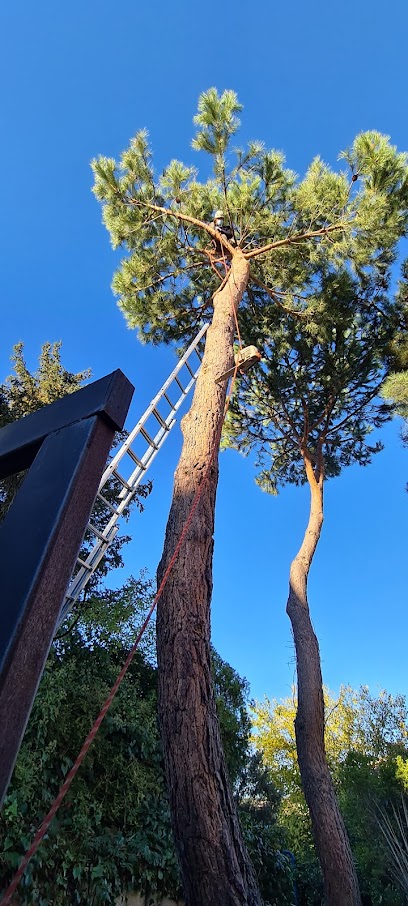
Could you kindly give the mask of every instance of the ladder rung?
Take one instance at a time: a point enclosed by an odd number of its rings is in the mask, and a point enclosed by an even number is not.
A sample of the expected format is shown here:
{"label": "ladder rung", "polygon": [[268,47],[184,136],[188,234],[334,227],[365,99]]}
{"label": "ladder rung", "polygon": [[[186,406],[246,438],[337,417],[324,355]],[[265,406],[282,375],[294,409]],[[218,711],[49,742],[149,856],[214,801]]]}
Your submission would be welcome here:
{"label": "ladder rung", "polygon": [[81,567],[90,571],[92,571],[92,567],[87,563],[84,561],[79,557],[77,557],[77,559],[76,563],[80,565]]}
{"label": "ladder rung", "polygon": [[101,500],[104,505],[115,515],[119,516],[120,514],[115,506],[110,503],[101,493],[97,493],[97,498]]}
{"label": "ladder rung", "polygon": [[191,376],[192,376],[195,380],[196,376],[194,372],[190,366],[188,362],[186,362],[185,365],[189,372]]}
{"label": "ladder rung", "polygon": [[134,490],[133,489],[132,487],[122,475],[115,469],[113,472],[114,476],[120,481],[122,485],[128,489],[130,491]]}
{"label": "ladder rung", "polygon": [[143,471],[147,468],[129,446],[126,451],[127,453],[131,458]]}
{"label": "ladder rung", "polygon": [[90,522],[88,522],[87,529],[89,530],[104,543],[109,544],[109,540]]}
{"label": "ladder rung", "polygon": [[157,408],[152,409],[152,413],[155,417],[159,423],[165,430],[169,430],[169,427],[157,409]]}
{"label": "ladder rung", "polygon": [[166,392],[164,392],[163,395],[169,405],[172,410],[176,411],[174,406],[172,402]]}
{"label": "ladder rung", "polygon": [[186,395],[186,390],[181,383],[178,377],[176,375],[175,380],[176,382],[180,388],[184,395],[185,393]]}
{"label": "ladder rung", "polygon": [[150,446],[157,450],[159,449],[158,445],[155,442],[150,436],[146,430],[142,427],[140,430],[141,433],[144,438],[149,445]]}

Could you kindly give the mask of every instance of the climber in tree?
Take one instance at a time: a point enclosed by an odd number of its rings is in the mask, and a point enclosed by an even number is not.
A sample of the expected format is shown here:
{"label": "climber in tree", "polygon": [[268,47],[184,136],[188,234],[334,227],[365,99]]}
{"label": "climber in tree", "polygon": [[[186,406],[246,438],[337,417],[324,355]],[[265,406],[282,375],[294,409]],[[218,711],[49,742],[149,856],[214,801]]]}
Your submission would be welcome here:
{"label": "climber in tree", "polygon": [[[211,226],[226,238],[232,245],[236,245],[236,241],[233,228],[230,224],[224,224],[224,214],[222,210],[217,210],[214,215],[214,218],[211,224]],[[219,241],[214,239],[213,241],[214,249],[216,256],[220,258],[228,256],[228,252],[224,249]]]}

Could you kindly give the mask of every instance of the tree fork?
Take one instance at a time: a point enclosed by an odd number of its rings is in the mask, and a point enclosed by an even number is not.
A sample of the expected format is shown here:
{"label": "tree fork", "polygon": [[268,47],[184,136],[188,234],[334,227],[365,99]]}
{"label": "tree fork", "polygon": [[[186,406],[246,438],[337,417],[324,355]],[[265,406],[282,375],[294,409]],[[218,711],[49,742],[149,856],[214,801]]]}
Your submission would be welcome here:
{"label": "tree fork", "polygon": [[[214,513],[218,475],[218,457],[214,456],[204,489],[181,550],[170,574],[158,606],[157,632],[159,690],[159,714],[175,841],[180,862],[185,897],[188,906],[262,906],[255,875],[243,842],[235,805],[231,794],[221,742],[212,683],[210,656],[210,605],[212,589],[212,565]],[[215,384],[215,378],[231,366],[235,323],[234,316],[247,286],[250,267],[240,250],[235,250],[226,284],[215,294],[213,321],[207,333],[205,350],[192,405],[182,422],[184,441],[181,456],[175,475],[173,497],[166,533],[163,555],[158,570],[159,583],[170,560],[211,457],[218,448],[222,428],[227,384]]]}
{"label": "tree fork", "polygon": [[298,759],[304,793],[311,817],[314,837],[323,875],[326,901],[329,906],[361,906],[361,899],[355,867],[348,837],[338,805],[332,780],[327,763],[324,738],[324,704],[319,645],[311,622],[307,596],[307,580],[314,553],[320,536],[323,522],[323,464],[316,476],[309,458],[304,454],[305,467],[311,493],[311,502],[308,524],[301,547],[291,565],[289,595],[287,605],[287,612],[292,624],[296,652],[298,701],[295,730]]}

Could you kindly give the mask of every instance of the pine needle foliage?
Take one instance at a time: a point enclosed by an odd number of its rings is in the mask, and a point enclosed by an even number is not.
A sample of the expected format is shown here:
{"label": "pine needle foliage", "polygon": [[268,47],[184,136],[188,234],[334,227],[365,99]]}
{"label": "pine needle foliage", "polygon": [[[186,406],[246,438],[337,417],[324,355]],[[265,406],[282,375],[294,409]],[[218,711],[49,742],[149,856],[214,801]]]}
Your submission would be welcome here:
{"label": "pine needle foliage", "polygon": [[404,444],[408,445],[408,260],[403,262],[401,278],[398,289],[397,298],[401,307],[401,329],[394,337],[387,351],[387,358],[388,374],[381,390],[381,395],[392,404],[394,414],[399,415],[403,420],[401,435]]}
{"label": "pine needle foliage", "polygon": [[378,823],[389,850],[392,872],[394,877],[406,896],[408,896],[408,808],[406,799],[402,794],[400,803],[396,805],[392,803],[387,812],[379,808],[378,811]]}
{"label": "pine needle foliage", "polygon": [[[245,340],[251,342],[253,310],[269,308],[302,312],[306,305],[300,294],[307,293],[309,321],[320,312],[315,290],[322,267],[343,268],[366,284],[390,267],[396,243],[405,226],[408,192],[406,156],[397,153],[386,137],[374,132],[361,134],[342,156],[346,167],[337,172],[316,157],[302,180],[286,166],[283,154],[252,140],[245,149],[233,146],[242,108],[234,91],[219,93],[212,87],[199,97],[192,148],[211,156],[212,175],[201,182],[196,167],[172,159],[159,176],[155,172],[146,129],[138,132],[118,161],[101,156],[92,162],[95,180],[94,193],[103,206],[103,220],[110,234],[113,247],[126,251],[112,283],[129,326],[138,330],[141,339],[155,343],[188,340],[203,319],[211,319],[213,295],[227,274],[229,259],[237,246],[252,263],[248,287],[240,307],[240,316],[245,322]],[[214,231],[213,220],[216,209],[221,209],[234,238],[229,242]]]}
{"label": "pine needle foliage", "polygon": [[40,352],[37,369],[31,373],[28,368],[24,356],[24,345],[21,341],[14,346],[11,358],[14,373],[7,377],[1,389],[7,406],[3,420],[4,424],[14,421],[37,410],[43,406],[50,404],[68,393],[78,390],[84,382],[90,378],[90,370],[85,370],[78,373],[69,372],[63,365],[61,361],[61,342],[52,343],[48,342],[43,344]]}
{"label": "pine needle foliage", "polygon": [[274,493],[285,483],[302,484],[307,480],[303,457],[308,456],[315,467],[320,460],[324,465],[325,478],[338,476],[343,468],[355,462],[366,466],[374,454],[382,449],[381,441],[371,439],[372,432],[392,416],[392,406],[378,396],[384,377],[384,353],[399,325],[399,312],[382,289],[364,290],[360,281],[344,269],[325,269],[304,310],[304,319],[293,313],[284,318],[269,306],[263,315],[258,308],[257,333],[253,338],[263,352],[263,359],[256,371],[242,379],[228,416],[223,445],[231,444],[245,454],[254,448],[257,452],[258,482],[264,490]]}

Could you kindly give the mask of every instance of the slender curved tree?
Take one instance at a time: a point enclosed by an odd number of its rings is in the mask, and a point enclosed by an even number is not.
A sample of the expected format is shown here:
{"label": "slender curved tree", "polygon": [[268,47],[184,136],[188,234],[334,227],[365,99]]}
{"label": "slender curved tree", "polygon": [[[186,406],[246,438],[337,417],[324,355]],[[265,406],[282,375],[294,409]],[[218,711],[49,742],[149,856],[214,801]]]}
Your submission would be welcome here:
{"label": "slender curved tree", "polygon": [[390,417],[390,407],[378,397],[384,377],[384,354],[394,340],[397,328],[401,326],[401,305],[388,296],[390,269],[397,251],[397,242],[406,230],[407,169],[405,155],[398,155],[383,137],[371,133],[368,141],[378,149],[369,169],[363,170],[368,137],[361,135],[350,158],[356,172],[366,177],[373,210],[377,207],[382,229],[375,234],[376,250],[368,233],[356,236],[357,254],[346,261],[322,260],[313,288],[298,299],[297,310],[279,317],[275,308],[258,305],[258,317],[251,321],[252,334],[263,350],[263,359],[256,372],[241,380],[228,417],[226,440],[244,452],[257,448],[259,472],[257,480],[263,489],[273,492],[286,483],[310,485],[310,511],[302,542],[291,564],[287,612],[291,621],[296,652],[298,697],[295,725],[298,759],[306,801],[310,811],[315,841],[323,873],[327,902],[333,906],[352,906],[361,902],[350,847],[338,807],[326,757],[324,741],[324,706],[319,647],[310,616],[307,587],[309,573],[323,525],[323,502],[325,479],[339,475],[343,467],[355,463],[365,466],[382,447],[380,441],[370,443],[370,433]]}
{"label": "slender curved tree", "polygon": [[[354,191],[357,173],[334,173],[319,160],[314,161],[302,182],[285,166],[282,154],[253,141],[245,150],[231,151],[231,142],[238,128],[241,107],[234,92],[211,89],[200,96],[193,149],[210,154],[214,173],[201,183],[194,168],[172,160],[160,177],[155,177],[146,131],[139,132],[118,161],[101,157],[93,162],[96,196],[103,204],[103,217],[115,248],[121,246],[127,251],[112,283],[129,326],[137,328],[142,339],[153,342],[187,342],[204,318],[210,322],[203,360],[191,409],[182,422],[184,442],[177,470],[162,559],[157,573],[160,582],[170,562],[204,475],[206,485],[159,603],[157,626],[160,719],[175,838],[180,859],[186,899],[190,906],[254,906],[260,902],[254,875],[244,848],[226,774],[216,716],[210,666],[210,608],[215,497],[218,477],[217,453],[224,416],[227,383],[215,380],[232,366],[237,316],[245,323],[245,342],[252,342],[251,320],[261,305],[283,314],[298,306],[298,294],[313,288],[322,260],[346,261],[351,253],[358,257],[361,244],[378,248],[373,235],[378,226],[378,213],[371,208],[369,181],[361,178],[359,191]],[[215,210],[223,210],[225,232],[214,229]]]}

